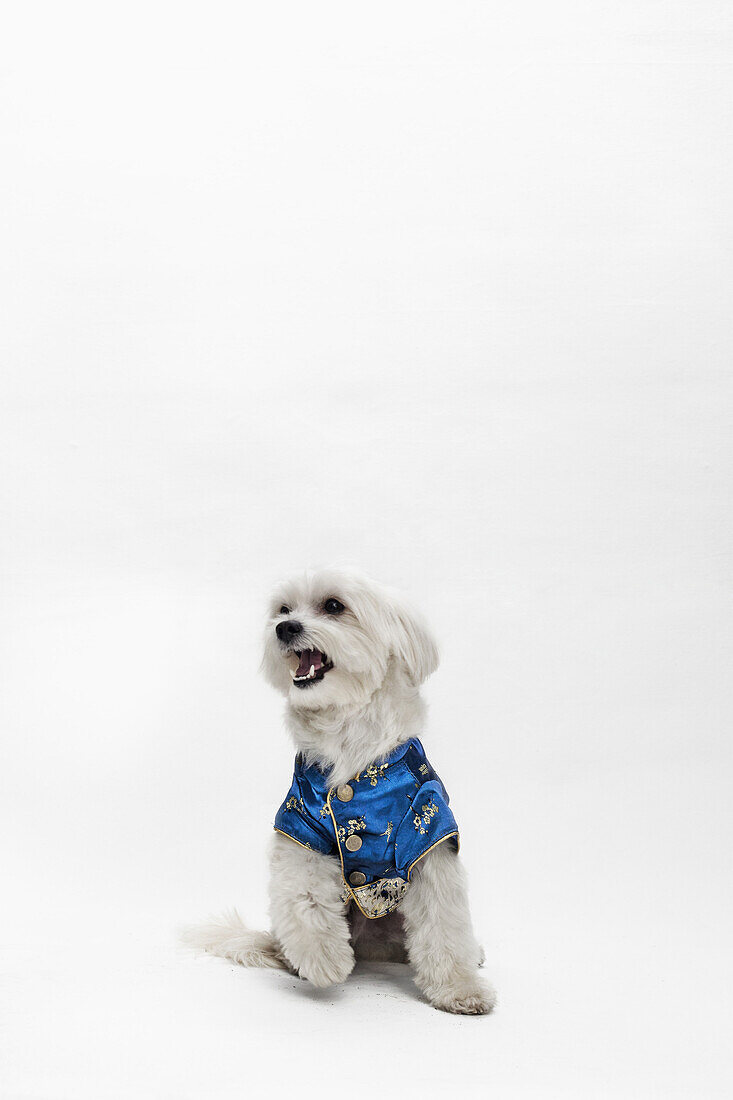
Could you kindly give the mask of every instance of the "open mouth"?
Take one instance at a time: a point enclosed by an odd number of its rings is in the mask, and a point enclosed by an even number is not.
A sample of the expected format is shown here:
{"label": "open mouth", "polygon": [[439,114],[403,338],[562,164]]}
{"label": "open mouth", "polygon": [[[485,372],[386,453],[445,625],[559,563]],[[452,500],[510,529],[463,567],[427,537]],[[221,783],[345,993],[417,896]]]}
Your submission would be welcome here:
{"label": "open mouth", "polygon": [[323,679],[326,673],[335,666],[328,658],[326,654],[318,650],[308,649],[301,651],[295,651],[294,655],[298,657],[299,664],[296,670],[291,672],[293,684],[299,688],[305,688]]}

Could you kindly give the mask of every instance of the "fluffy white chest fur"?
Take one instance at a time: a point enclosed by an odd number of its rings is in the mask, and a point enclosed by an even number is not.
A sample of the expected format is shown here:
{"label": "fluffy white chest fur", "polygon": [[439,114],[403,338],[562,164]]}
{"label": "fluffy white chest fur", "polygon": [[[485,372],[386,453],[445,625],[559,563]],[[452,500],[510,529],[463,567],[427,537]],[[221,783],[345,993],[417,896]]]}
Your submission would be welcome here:
{"label": "fluffy white chest fur", "polygon": [[[281,584],[272,597],[265,635],[263,671],[273,686],[286,696],[286,722],[304,767],[318,767],[334,792],[422,732],[425,708],[418,689],[438,665],[437,647],[421,618],[393,591],[355,573],[331,570],[306,574]],[[248,966],[285,968],[321,987],[345,981],[358,958],[410,962],[419,988],[434,1007],[460,1014],[490,1013],[496,994],[477,974],[482,954],[472,931],[463,868],[458,854],[447,843],[439,843],[415,865],[410,884],[398,910],[376,920],[367,919],[345,898],[341,859],[274,833],[270,862],[271,933],[249,931],[235,912],[211,924],[187,930],[186,942]]]}

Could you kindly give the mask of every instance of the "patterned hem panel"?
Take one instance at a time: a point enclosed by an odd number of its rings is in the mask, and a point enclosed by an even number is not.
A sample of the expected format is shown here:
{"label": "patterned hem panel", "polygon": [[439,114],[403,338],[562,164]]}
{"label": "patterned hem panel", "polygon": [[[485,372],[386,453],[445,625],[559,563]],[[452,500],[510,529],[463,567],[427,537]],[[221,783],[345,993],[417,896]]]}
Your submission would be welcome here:
{"label": "patterned hem panel", "polygon": [[396,909],[404,897],[410,885],[407,881],[399,877],[378,880],[368,885],[357,888],[350,888],[345,886],[341,896],[346,903],[352,896],[366,916],[370,918],[377,918],[386,915]]}

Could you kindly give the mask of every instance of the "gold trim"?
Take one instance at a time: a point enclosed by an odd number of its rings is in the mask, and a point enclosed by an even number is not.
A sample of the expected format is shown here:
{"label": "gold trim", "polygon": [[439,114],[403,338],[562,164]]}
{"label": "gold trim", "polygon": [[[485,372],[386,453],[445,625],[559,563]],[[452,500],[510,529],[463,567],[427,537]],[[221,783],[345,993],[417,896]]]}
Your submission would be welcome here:
{"label": "gold trim", "polygon": [[440,844],[453,837],[457,837],[457,852],[460,848],[460,840],[458,830],[452,832],[445,835],[423,852],[409,867],[407,873],[407,882],[410,882],[410,876],[415,865],[426,855]]}
{"label": "gold trim", "polygon": [[[338,834],[338,826],[331,807],[331,798],[336,788],[332,788],[328,792],[326,802],[333,825],[335,838],[341,866],[342,880],[346,889],[359,910],[366,918],[372,920],[381,919],[381,916],[371,915],[364,910],[359,903],[357,896],[358,890],[365,889],[374,883],[367,883],[360,887],[353,888],[347,880],[345,873],[344,861]],[[426,855],[440,844],[455,836],[457,843],[457,850],[460,850],[460,843],[459,832],[456,830],[442,837],[422,853],[408,868],[406,880],[409,884],[413,867]]]}
{"label": "gold trim", "polygon": [[[380,914],[371,914],[366,912],[359,903],[353,888],[351,888],[347,882],[347,884],[353,900],[359,910],[366,919],[373,920],[381,919],[383,917],[394,911],[395,910],[390,910],[386,913]],[[355,888],[357,891],[373,885],[375,883],[368,883],[364,886]]]}
{"label": "gold trim", "polygon": [[281,830],[274,826],[274,831],[284,836],[288,839],[309,851],[317,851],[317,849],[312,848],[310,845],[302,843],[282,830]]}
{"label": "gold trim", "polygon": [[328,792],[326,804],[329,810],[333,825],[337,848],[341,865],[342,879],[345,887],[358,909],[366,919],[380,919],[380,917],[375,915],[371,915],[365,911],[359,903],[356,892],[360,889],[364,889],[373,884],[367,883],[361,887],[353,888],[347,880],[345,872],[344,861],[338,834],[338,826],[331,807],[331,798],[334,790],[333,788]]}
{"label": "gold trim", "polygon": [[346,889],[362,914],[369,919],[376,919],[374,918],[369,918],[369,914],[366,913],[359,904],[353,889],[346,879],[344,861],[338,834],[338,826],[331,807],[331,798],[335,788],[331,788],[328,793],[326,801],[333,825],[335,838],[341,866],[342,880]]}
{"label": "gold trim", "polygon": [[[366,883],[357,887],[350,887],[352,893],[355,901],[360,911],[367,919],[374,920],[389,915],[397,909],[404,898],[399,899],[393,908],[382,913],[370,914],[365,912],[356,898],[356,893],[367,890],[377,885],[382,881],[387,881],[386,877],[385,879],[376,879],[370,883]],[[409,881],[396,874],[390,877],[402,883],[406,886]]]}

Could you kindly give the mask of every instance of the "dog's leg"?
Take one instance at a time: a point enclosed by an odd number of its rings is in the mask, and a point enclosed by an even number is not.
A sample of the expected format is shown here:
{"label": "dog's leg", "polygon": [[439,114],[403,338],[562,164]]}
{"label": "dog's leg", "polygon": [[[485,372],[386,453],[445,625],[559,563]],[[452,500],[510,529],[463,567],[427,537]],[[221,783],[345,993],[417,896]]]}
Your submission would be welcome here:
{"label": "dog's leg", "polygon": [[491,1011],[496,1001],[495,992],[477,974],[481,951],[473,935],[469,911],[464,871],[456,853],[444,842],[418,862],[413,873],[410,886],[400,906],[405,928],[408,957],[415,970],[416,983],[434,1007],[458,1014],[483,1014]]}
{"label": "dog's leg", "polygon": [[355,960],[351,945],[345,905],[341,898],[342,883],[340,868],[336,859],[302,847],[277,832],[273,839],[270,866],[270,909],[273,932],[285,957],[303,978],[320,987],[325,987],[345,980],[353,968]]}

